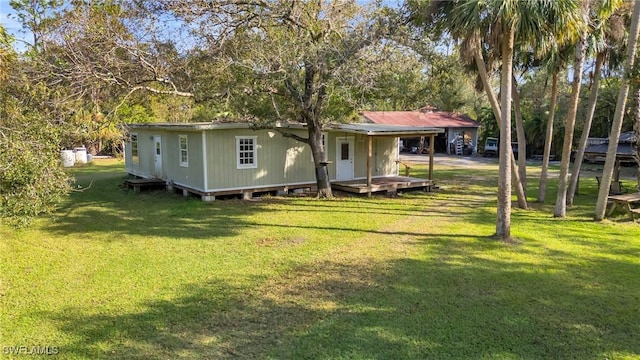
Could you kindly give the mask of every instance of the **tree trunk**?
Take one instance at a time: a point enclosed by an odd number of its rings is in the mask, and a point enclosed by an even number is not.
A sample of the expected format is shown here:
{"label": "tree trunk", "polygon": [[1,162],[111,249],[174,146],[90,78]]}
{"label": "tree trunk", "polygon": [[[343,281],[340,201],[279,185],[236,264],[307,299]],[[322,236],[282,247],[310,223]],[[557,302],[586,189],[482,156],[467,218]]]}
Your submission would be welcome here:
{"label": "tree trunk", "polygon": [[635,97],[636,103],[635,114],[634,130],[636,142],[636,146],[633,150],[633,156],[636,162],[637,169],[636,173],[637,181],[636,190],[640,191],[640,86],[636,90]]}
{"label": "tree trunk", "polygon": [[616,159],[617,148],[621,130],[626,103],[629,90],[629,77],[635,63],[636,45],[639,31],[640,9],[640,1],[636,1],[634,4],[631,29],[629,33],[627,49],[627,56],[625,60],[624,68],[619,95],[618,97],[611,130],[605,163],[599,189],[596,205],[594,219],[599,221],[604,219],[609,191]]}
{"label": "tree trunk", "polygon": [[591,92],[587,108],[587,112],[582,133],[579,144],[577,149],[567,197],[567,204],[572,207],[576,192],[581,168],[593,118],[595,111],[598,94],[601,71],[605,58],[605,52],[601,52],[597,54],[593,78],[591,85]]}
{"label": "tree trunk", "polygon": [[422,154],[425,148],[425,137],[423,136],[421,136],[419,140],[418,152],[416,153],[421,154]]}
{"label": "tree trunk", "polygon": [[[581,86],[586,48],[586,43],[587,31],[585,30],[581,35],[579,42],[576,46],[573,70],[573,81],[569,109],[565,123],[565,130],[560,171],[554,217],[565,217],[566,215],[569,167],[570,167],[571,152],[573,144],[573,136]],[[589,8],[589,1],[583,2],[582,16],[588,18]]]}
{"label": "tree trunk", "polygon": [[317,188],[318,188],[317,195],[318,198],[331,198],[333,197],[329,175],[327,166],[326,151],[322,142],[322,127],[319,121],[315,120],[307,120],[308,128],[308,134],[309,144],[312,151],[316,174]]}
{"label": "tree trunk", "polygon": [[[474,57],[482,83],[493,111],[495,117],[498,123],[498,127],[500,130],[502,126],[500,105],[499,105],[496,97],[491,88],[485,62],[480,51],[480,45],[476,44],[474,53]],[[511,169],[513,178],[516,188],[517,199],[519,208],[524,209],[528,208],[525,192],[518,174],[516,170],[517,169],[515,159],[510,145],[509,149],[511,160]]]}
{"label": "tree trunk", "polygon": [[516,121],[516,129],[518,149],[518,168],[517,168],[519,177],[522,184],[523,191],[526,193],[527,185],[526,156],[526,137],[524,127],[524,123],[520,107],[520,98],[515,80],[516,79],[512,79],[512,90],[513,104]]}
{"label": "tree trunk", "polygon": [[501,240],[506,241],[511,239],[511,163],[510,159],[513,155],[511,148],[511,123],[510,119],[511,109],[512,72],[513,68],[513,54],[515,31],[515,26],[510,23],[508,31],[501,45],[502,68],[501,81],[501,111],[502,111],[500,124],[501,132],[500,136],[499,159],[498,197],[497,210],[496,236]]}
{"label": "tree trunk", "polygon": [[544,150],[538,196],[537,203],[545,203],[548,173],[548,169],[552,144],[555,115],[558,93],[558,83],[559,69],[555,69],[552,78],[552,89],[550,105],[549,116],[546,131]]}

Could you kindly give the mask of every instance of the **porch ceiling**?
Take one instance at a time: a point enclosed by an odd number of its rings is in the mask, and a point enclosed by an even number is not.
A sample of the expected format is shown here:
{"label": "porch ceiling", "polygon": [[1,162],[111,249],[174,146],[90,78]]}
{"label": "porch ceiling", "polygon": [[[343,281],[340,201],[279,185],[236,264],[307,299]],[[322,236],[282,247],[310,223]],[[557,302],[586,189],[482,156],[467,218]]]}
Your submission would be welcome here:
{"label": "porch ceiling", "polygon": [[418,126],[409,126],[387,125],[377,124],[360,123],[356,124],[333,124],[329,125],[329,128],[335,130],[350,133],[361,134],[369,136],[392,136],[396,137],[401,136],[415,136],[436,135],[434,134],[444,133],[444,129]]}

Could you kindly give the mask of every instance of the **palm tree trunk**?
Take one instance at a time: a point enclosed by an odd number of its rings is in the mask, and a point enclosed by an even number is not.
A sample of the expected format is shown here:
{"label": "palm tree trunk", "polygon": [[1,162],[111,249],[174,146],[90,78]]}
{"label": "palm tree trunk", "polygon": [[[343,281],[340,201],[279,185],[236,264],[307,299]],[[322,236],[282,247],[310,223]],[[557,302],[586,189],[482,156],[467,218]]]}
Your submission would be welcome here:
{"label": "palm tree trunk", "polygon": [[622,77],[620,90],[617,102],[612,125],[604,168],[597,199],[594,218],[597,222],[604,219],[608,195],[616,159],[616,153],[622,125],[623,117],[629,90],[629,76],[635,63],[636,47],[640,26],[640,1],[636,1],[634,4],[631,29],[629,33],[627,53],[624,68],[624,73]]}
{"label": "palm tree trunk", "polygon": [[555,110],[557,102],[558,92],[558,83],[559,69],[555,69],[552,78],[552,89],[548,123],[547,124],[544,150],[541,174],[539,186],[538,198],[537,200],[540,204],[545,202],[549,162],[553,136],[553,132],[555,117]]}
{"label": "palm tree trunk", "polygon": [[636,189],[640,192],[640,87],[637,87],[635,95],[636,104],[635,115],[634,130],[636,141],[636,146],[633,150],[633,156],[636,162],[637,168],[636,174],[637,182]]}
{"label": "palm tree trunk", "polygon": [[520,106],[520,98],[515,79],[512,79],[512,93],[514,110],[516,121],[516,130],[518,149],[518,160],[517,158],[518,166],[518,173],[523,189],[526,194],[527,184],[526,157],[526,138],[523,119]]}
{"label": "palm tree trunk", "polygon": [[591,85],[591,92],[587,109],[587,112],[579,145],[578,146],[574,162],[567,199],[567,204],[572,207],[577,187],[581,168],[593,118],[595,111],[597,96],[598,98],[599,83],[601,75],[601,71],[605,58],[605,52],[601,52],[597,54],[592,84]]}
{"label": "palm tree trunk", "polygon": [[[498,128],[501,129],[502,125],[502,118],[500,106],[495,95],[491,89],[486,65],[480,51],[480,45],[476,44],[474,51],[474,57],[482,83],[493,111],[495,117],[498,123]],[[528,208],[525,191],[518,173],[515,158],[509,143],[509,149],[511,160],[511,167],[512,175],[516,189],[516,194],[519,208],[524,209]]]}
{"label": "palm tree trunk", "polygon": [[[581,86],[586,48],[586,43],[587,31],[584,29],[576,46],[573,70],[573,81],[569,109],[565,124],[565,130],[559,179],[556,203],[554,213],[554,217],[566,217],[567,197],[571,152],[573,144],[573,136]],[[588,0],[583,3],[582,16],[588,18],[590,3]]]}
{"label": "palm tree trunk", "polygon": [[510,23],[508,31],[501,45],[502,64],[501,85],[501,109],[502,113],[500,124],[501,132],[499,154],[499,169],[496,235],[500,240],[505,241],[511,240],[511,163],[510,159],[513,155],[511,148],[511,120],[510,122],[513,60],[515,29],[514,25]]}

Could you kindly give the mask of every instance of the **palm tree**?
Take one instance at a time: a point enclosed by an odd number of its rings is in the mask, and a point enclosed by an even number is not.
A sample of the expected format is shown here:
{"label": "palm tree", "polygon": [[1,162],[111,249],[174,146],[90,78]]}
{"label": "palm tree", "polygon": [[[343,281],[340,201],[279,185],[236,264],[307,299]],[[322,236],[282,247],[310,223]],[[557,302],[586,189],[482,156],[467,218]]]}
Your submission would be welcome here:
{"label": "palm tree", "polygon": [[608,53],[614,50],[610,42],[620,42],[623,36],[624,31],[618,31],[615,25],[611,24],[609,20],[611,17],[623,4],[622,0],[614,0],[606,2],[598,2],[598,6],[592,17],[592,22],[594,25],[589,35],[589,49],[596,54],[595,63],[595,67],[592,74],[591,91],[588,101],[586,116],[584,121],[583,130],[577,149],[567,197],[567,205],[572,206],[577,187],[581,167],[595,111],[599,91],[602,68]]}
{"label": "palm tree", "polygon": [[633,150],[633,157],[637,164],[636,173],[637,182],[636,189],[640,192],[640,87],[637,87],[637,83],[639,79],[635,78],[636,86],[636,92],[634,98],[636,102],[635,104],[634,119],[634,123],[633,127],[636,141],[636,146]]}
{"label": "palm tree", "polygon": [[496,236],[503,241],[509,240],[511,236],[511,159],[513,156],[511,145],[511,96],[513,76],[513,60],[515,37],[515,23],[506,21],[503,25],[504,37],[501,43],[501,58],[502,62],[501,87],[501,105],[502,115],[499,154],[498,203],[497,213]]}
{"label": "palm tree", "polygon": [[600,83],[600,77],[606,54],[603,52],[599,52],[596,56],[591,85],[591,92],[588,101],[586,116],[579,144],[577,148],[566,201],[568,206],[572,206],[576,191],[582,163],[584,159],[584,154],[586,147],[596,106]]}
{"label": "palm tree", "polygon": [[[477,69],[480,78],[486,93],[500,132],[502,128],[502,115],[501,107],[496,96],[493,91],[490,82],[490,77],[488,73],[488,68],[482,53],[480,39],[477,32],[462,42],[465,49],[463,55],[472,57]],[[528,209],[524,184],[520,176],[510,143],[507,150],[511,153],[511,175],[514,181],[512,182],[516,185],[516,190],[518,205],[521,209]]]}
{"label": "palm tree", "polygon": [[[573,142],[573,136],[581,86],[582,82],[582,74],[584,66],[588,30],[586,26],[580,31],[580,37],[575,49],[575,56],[573,68],[573,82],[568,114],[565,123],[565,131],[561,159],[559,181],[555,208],[554,213],[554,217],[565,217],[566,215],[568,180],[571,153]],[[590,1],[583,1],[581,13],[584,23],[588,24],[588,17],[590,9]]]}
{"label": "palm tree", "polygon": [[629,91],[630,83],[630,76],[635,63],[636,48],[640,27],[640,1],[635,1],[634,5],[631,28],[628,41],[627,50],[627,56],[623,68],[623,76],[612,125],[604,168],[597,199],[594,219],[598,221],[602,220],[605,214],[609,190],[613,174],[614,164],[615,166],[617,148],[621,130],[624,112]]}
{"label": "palm tree", "polygon": [[[513,57],[516,46],[535,48],[540,38],[554,37],[560,33],[560,26],[569,28],[579,26],[579,19],[575,18],[577,0],[539,1],[500,0],[484,1],[477,0],[469,1],[456,1],[438,0],[430,3],[429,8],[426,1],[413,1],[408,4],[413,13],[413,21],[422,25],[429,24],[441,32],[446,31],[456,39],[470,40],[479,45],[474,53],[479,72],[487,73],[485,64],[481,64],[478,58],[484,46],[501,50],[496,56],[502,61],[500,89],[501,99],[500,108],[497,112],[495,98],[492,99],[492,89],[488,86],[484,86],[496,116],[500,122],[501,131],[496,236],[502,240],[508,240],[511,236],[511,160],[513,159],[511,149],[511,99],[513,64]],[[479,34],[486,34],[481,39]]]}
{"label": "palm tree", "polygon": [[537,200],[538,203],[545,203],[548,175],[548,170],[553,142],[554,128],[558,99],[559,77],[561,72],[565,69],[567,61],[571,52],[571,46],[565,44],[562,46],[554,41],[548,45],[548,49],[539,59],[542,68],[546,73],[551,74],[551,80],[552,84],[550,98],[550,104],[548,112],[549,116],[547,120],[544,142],[544,146],[542,164]]}
{"label": "palm tree", "polygon": [[551,98],[549,110],[549,117],[547,121],[543,158],[541,173],[539,184],[539,188],[537,201],[540,203],[544,203],[546,195],[546,191],[548,174],[548,169],[553,137],[553,132],[558,93],[558,80],[560,68],[556,66],[553,71],[552,78],[552,83]]}
{"label": "palm tree", "polygon": [[518,168],[517,166],[518,173],[523,190],[526,192],[527,186],[526,155],[527,151],[527,142],[525,133],[524,122],[520,106],[520,94],[517,88],[517,83],[515,79],[512,79],[512,91],[513,105],[516,122],[516,129],[518,152]]}

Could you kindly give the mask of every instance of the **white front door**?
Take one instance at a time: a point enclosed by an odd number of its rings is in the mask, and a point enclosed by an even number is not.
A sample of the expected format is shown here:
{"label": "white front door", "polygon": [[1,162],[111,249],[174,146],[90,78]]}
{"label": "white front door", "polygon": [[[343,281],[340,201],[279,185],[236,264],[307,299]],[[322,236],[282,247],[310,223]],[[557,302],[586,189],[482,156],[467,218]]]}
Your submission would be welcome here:
{"label": "white front door", "polygon": [[336,140],[336,180],[349,180],[354,178],[354,166],[353,162],[354,158],[354,137],[338,137]]}
{"label": "white front door", "polygon": [[155,174],[156,178],[162,179],[163,178],[162,167],[162,154],[161,137],[159,136],[153,136],[154,156],[154,164]]}

